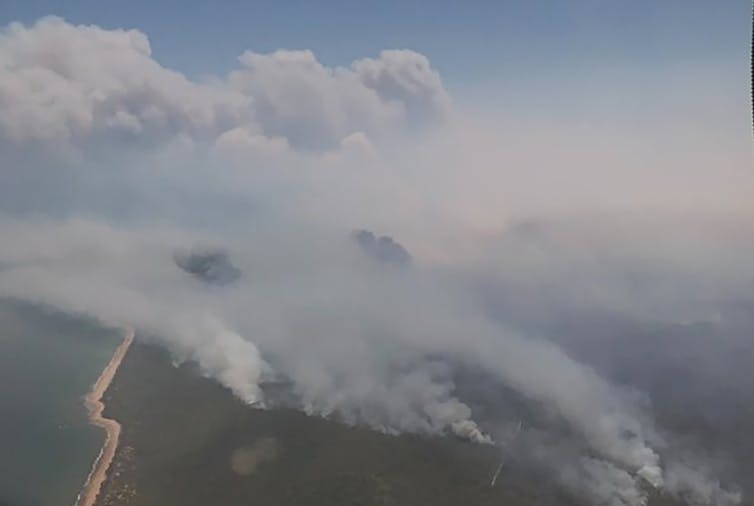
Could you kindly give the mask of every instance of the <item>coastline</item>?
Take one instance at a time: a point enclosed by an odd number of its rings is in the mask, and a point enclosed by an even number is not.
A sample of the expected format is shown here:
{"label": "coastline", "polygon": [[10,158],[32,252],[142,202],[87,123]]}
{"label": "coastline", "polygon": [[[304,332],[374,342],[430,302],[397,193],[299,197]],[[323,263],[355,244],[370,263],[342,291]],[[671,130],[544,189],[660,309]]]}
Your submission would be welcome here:
{"label": "coastline", "polygon": [[[487,445],[473,445],[451,438],[425,438],[413,435],[387,435],[362,426],[350,426],[290,408],[261,409],[251,408],[218,382],[201,374],[193,362],[174,367],[171,354],[158,344],[134,340],[105,398],[106,416],[117,419],[122,426],[118,447],[95,506],[174,505],[240,505],[254,503],[282,506],[321,504],[359,504],[366,506],[389,504],[429,504],[437,506],[457,506],[461,504],[510,504],[514,506],[533,506],[544,503],[560,504],[569,501],[541,500],[539,495],[549,491],[539,478],[514,472],[513,464],[497,478],[496,487],[489,487],[491,469],[500,462],[500,452]],[[260,448],[265,457],[259,459]]]}
{"label": "coastline", "polygon": [[102,398],[110,385],[122,361],[134,339],[134,331],[131,327],[127,327],[123,341],[119,344],[108,363],[90,390],[84,398],[84,404],[88,412],[89,421],[91,425],[104,429],[106,433],[106,439],[76,500],[74,506],[94,506],[103,484],[107,477],[107,473],[116,451],[121,430],[121,426],[119,422],[113,419],[109,419],[102,416],[104,405]]}

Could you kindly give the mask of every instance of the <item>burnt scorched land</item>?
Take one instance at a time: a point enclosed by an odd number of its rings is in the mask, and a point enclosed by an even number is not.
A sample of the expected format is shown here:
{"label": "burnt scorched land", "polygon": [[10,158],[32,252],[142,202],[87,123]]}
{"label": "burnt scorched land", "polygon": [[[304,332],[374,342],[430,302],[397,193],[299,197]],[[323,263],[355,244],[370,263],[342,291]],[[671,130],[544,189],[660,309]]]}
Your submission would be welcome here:
{"label": "burnt scorched land", "polygon": [[258,410],[243,404],[214,381],[201,377],[191,366],[173,367],[165,351],[137,341],[131,348],[105,398],[105,415],[119,420],[123,426],[119,448],[98,502],[99,506],[229,506],[254,504],[311,506],[364,505],[513,505],[572,504],[576,503],[532,474],[505,467],[494,487],[490,486],[491,477],[500,462],[498,452],[494,448],[450,439],[386,435],[366,429],[351,427],[288,409]]}

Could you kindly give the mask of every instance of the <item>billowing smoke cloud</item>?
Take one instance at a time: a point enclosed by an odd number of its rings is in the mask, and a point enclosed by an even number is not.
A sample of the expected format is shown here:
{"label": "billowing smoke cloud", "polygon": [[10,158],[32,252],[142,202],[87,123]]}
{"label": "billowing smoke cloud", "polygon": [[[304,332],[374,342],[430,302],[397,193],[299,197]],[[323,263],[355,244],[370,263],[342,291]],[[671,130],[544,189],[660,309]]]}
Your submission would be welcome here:
{"label": "billowing smoke cloud", "polygon": [[576,493],[596,500],[597,504],[604,504],[608,506],[626,506],[642,504],[646,502],[646,498],[636,480],[629,472],[619,468],[607,461],[585,457],[580,460],[580,466],[568,466],[561,470],[560,479],[567,485],[573,487]]}
{"label": "billowing smoke cloud", "polygon": [[[341,68],[325,68],[310,51],[245,52],[236,71],[207,83],[196,83],[156,62],[142,32],[76,26],[52,17],[30,26],[10,25],[0,38],[0,293],[136,326],[168,347],[177,361],[190,360],[249,404],[275,405],[264,386],[283,383],[299,409],[392,433],[407,431],[492,443],[500,425],[524,417],[558,444],[528,446],[529,457],[570,466],[552,474],[571,491],[601,504],[638,506],[654,493],[668,493],[699,504],[732,504],[740,500],[701,457],[690,458],[655,400],[668,398],[652,381],[683,347],[654,341],[656,366],[646,367],[648,353],[631,362],[610,363],[608,353],[589,354],[598,347],[634,351],[650,329],[710,327],[739,345],[754,321],[752,204],[741,188],[753,181],[740,168],[749,160],[724,147],[690,157],[667,140],[678,158],[638,150],[605,136],[601,148],[591,135],[562,139],[562,129],[541,127],[532,138],[523,140],[520,125],[483,126],[455,112],[439,77],[425,57],[411,51],[388,51]],[[464,387],[459,378],[469,369],[495,388],[487,405],[474,400],[483,383]],[[506,391],[531,412],[496,413]],[[174,252],[185,244],[223,244],[223,251]],[[723,159],[732,166],[704,173],[705,163]],[[377,236],[366,229],[385,231],[401,240]],[[697,358],[713,354],[714,346],[703,346]],[[399,269],[385,268],[385,262],[412,266]],[[195,278],[223,285],[211,289]],[[558,183],[544,188],[544,175]],[[752,351],[741,344],[738,357]]]}
{"label": "billowing smoke cloud", "polygon": [[336,147],[348,136],[358,131],[378,135],[409,120],[413,124],[425,124],[448,115],[450,102],[438,76],[424,56],[411,51],[386,51],[377,59],[356,60],[350,68],[328,68],[321,65],[310,51],[277,51],[270,54],[244,53],[239,59],[243,67],[230,75],[226,82],[196,83],[154,61],[147,36],[136,30],[104,30],[95,26],[73,26],[57,18],[44,18],[31,27],[13,23],[0,34],[0,128],[3,138],[16,142],[31,141],[78,145],[91,141],[123,139],[145,143],[164,142],[181,135],[194,140],[212,140],[238,129],[266,144],[280,139],[294,147],[320,149]]}
{"label": "billowing smoke cloud", "polygon": [[310,149],[335,148],[346,137],[355,132],[366,132],[372,135],[382,135],[387,127],[400,127],[402,123],[421,126],[444,118],[450,111],[450,101],[437,74],[424,56],[412,51],[384,51],[377,60],[369,58],[355,61],[350,68],[329,69],[319,63],[311,51],[289,51],[279,50],[269,54],[260,54],[247,51],[239,59],[245,68],[231,73],[229,79],[231,87],[246,96],[253,97],[255,116],[260,130],[266,137],[284,137],[292,146]]}
{"label": "billowing smoke cloud", "polygon": [[218,86],[193,84],[180,74],[165,68],[152,59],[149,41],[144,34],[135,30],[105,30],[92,26],[73,26],[55,18],[46,18],[29,28],[15,23],[5,29],[0,40],[0,108],[2,119],[0,126],[4,137],[14,141],[47,141],[55,143],[79,143],[106,135],[130,137],[144,141],[165,140],[180,134],[199,137],[213,134],[249,120],[251,116],[250,102],[247,97]]}

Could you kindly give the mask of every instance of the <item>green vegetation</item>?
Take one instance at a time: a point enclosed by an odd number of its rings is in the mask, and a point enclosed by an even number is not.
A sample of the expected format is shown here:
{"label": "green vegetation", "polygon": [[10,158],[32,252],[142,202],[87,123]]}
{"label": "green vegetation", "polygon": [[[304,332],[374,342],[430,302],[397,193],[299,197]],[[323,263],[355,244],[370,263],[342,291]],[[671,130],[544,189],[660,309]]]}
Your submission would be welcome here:
{"label": "green vegetation", "polygon": [[[206,506],[263,504],[280,506],[335,505],[383,506],[388,505],[432,505],[569,504],[555,489],[544,486],[537,477],[506,468],[492,489],[489,480],[499,461],[496,449],[450,439],[435,439],[412,436],[389,436],[361,428],[350,427],[288,409],[258,410],[242,404],[216,382],[200,377],[191,366],[172,367],[165,352],[138,342],[131,348],[106,398],[106,416],[114,417],[123,423],[122,441],[100,505],[169,506]],[[254,458],[255,450],[265,450],[254,465],[246,465],[239,474],[238,458]]]}

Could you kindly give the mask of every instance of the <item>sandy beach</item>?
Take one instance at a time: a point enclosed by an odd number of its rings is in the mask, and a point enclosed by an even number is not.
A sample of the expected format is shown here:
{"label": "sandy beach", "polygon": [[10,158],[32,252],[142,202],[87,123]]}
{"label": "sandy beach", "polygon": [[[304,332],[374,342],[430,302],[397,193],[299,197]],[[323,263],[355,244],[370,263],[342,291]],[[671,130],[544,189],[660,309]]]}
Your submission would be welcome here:
{"label": "sandy beach", "polygon": [[88,394],[84,397],[84,403],[87,409],[90,423],[95,426],[103,428],[106,432],[106,438],[102,448],[94,463],[91,471],[76,501],[75,506],[93,506],[99,494],[116,451],[121,429],[121,425],[115,420],[102,417],[104,406],[102,398],[110,385],[118,369],[134,338],[134,330],[130,327],[125,330],[124,339],[116,349],[110,360]]}

